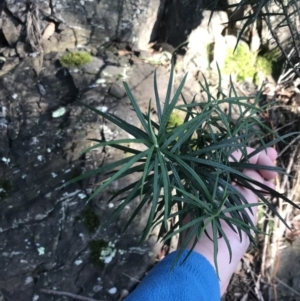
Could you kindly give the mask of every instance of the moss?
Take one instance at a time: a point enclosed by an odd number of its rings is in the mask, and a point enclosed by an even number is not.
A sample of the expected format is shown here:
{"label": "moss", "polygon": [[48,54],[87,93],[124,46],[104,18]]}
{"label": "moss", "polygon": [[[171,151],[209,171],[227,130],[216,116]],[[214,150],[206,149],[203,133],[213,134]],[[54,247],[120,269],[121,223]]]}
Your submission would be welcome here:
{"label": "moss", "polygon": [[79,52],[69,52],[60,58],[60,62],[62,66],[67,67],[80,67],[92,61],[92,57],[91,56],[88,52],[81,51]]}
{"label": "moss", "polygon": [[209,64],[213,61],[213,57],[214,43],[210,43],[206,45],[206,49],[207,57]]}
{"label": "moss", "polygon": [[106,264],[110,263],[112,260],[116,255],[117,250],[114,243],[105,241],[106,240],[99,239],[101,240],[92,240],[88,243],[90,251],[90,258],[91,262],[98,266],[103,267],[105,263]]}
{"label": "moss", "polygon": [[84,225],[88,231],[90,233],[94,233],[96,229],[97,230],[100,225],[100,220],[98,216],[93,209],[89,207],[82,211],[78,219],[82,220]]}
{"label": "moss", "polygon": [[256,65],[257,71],[261,72],[265,75],[267,76],[272,74],[272,61],[268,60],[266,57],[262,56],[258,56],[256,61]]}
{"label": "moss", "polygon": [[269,61],[273,62],[277,62],[280,58],[281,57],[281,53],[279,49],[277,48],[274,49],[269,51],[264,52],[262,55],[264,57]]}
{"label": "moss", "polygon": [[266,57],[262,56],[258,56],[256,62],[256,71],[257,71],[254,77],[254,83],[259,86],[262,84],[265,78],[266,77],[272,74],[272,65],[273,67],[272,61],[268,60]]}
{"label": "moss", "polygon": [[0,201],[3,201],[11,192],[13,188],[13,185],[11,181],[5,178],[1,178],[0,181]]}
{"label": "moss", "polygon": [[273,74],[277,62],[280,55],[277,50],[270,51],[263,53],[259,55],[255,52],[251,52],[249,48],[245,43],[242,43],[237,46],[237,49],[233,52],[234,49],[229,49],[226,58],[225,57],[224,69],[223,71],[227,74],[235,74],[237,77],[237,81],[253,80],[257,85],[261,85],[265,77]]}
{"label": "moss", "polygon": [[77,167],[75,167],[71,170],[70,174],[70,178],[73,179],[82,175],[82,171],[81,168]]}
{"label": "moss", "polygon": [[256,54],[251,52],[248,46],[244,43],[240,43],[234,52],[234,48],[230,48],[228,49],[224,64],[224,69],[223,71],[227,74],[235,74],[237,78],[237,81],[244,81],[248,79],[253,80],[256,73],[255,63],[256,61]]}
{"label": "moss", "polygon": [[110,244],[106,241],[101,239],[99,240],[91,240],[88,244],[90,251],[90,258],[91,262],[98,266],[103,267],[104,265],[104,261],[101,257],[101,255],[102,251],[107,249],[109,245]]}
{"label": "moss", "polygon": [[277,80],[281,73],[283,64],[284,64],[285,60],[282,56],[280,50],[277,48],[274,49],[270,51],[267,51],[262,54],[263,57],[271,63],[272,72],[271,73],[273,77]]}
{"label": "moss", "polygon": [[179,126],[183,124],[184,120],[180,115],[179,112],[177,112],[176,110],[172,112],[169,119],[167,126],[168,129],[171,129],[175,127]]}

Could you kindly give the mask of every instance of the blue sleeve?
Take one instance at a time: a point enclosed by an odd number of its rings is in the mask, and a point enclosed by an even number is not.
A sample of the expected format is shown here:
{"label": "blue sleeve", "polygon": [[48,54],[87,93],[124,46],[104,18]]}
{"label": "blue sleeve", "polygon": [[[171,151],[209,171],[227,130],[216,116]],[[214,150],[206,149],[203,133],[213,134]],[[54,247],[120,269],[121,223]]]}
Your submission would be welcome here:
{"label": "blue sleeve", "polygon": [[219,281],[215,271],[211,264],[207,260],[206,258],[193,251],[183,263],[188,251],[184,251],[176,265],[171,271],[171,268],[178,253],[177,251],[170,254],[157,264],[142,281],[137,287],[124,301],[154,301],[158,300],[183,301],[220,301],[220,292]]}

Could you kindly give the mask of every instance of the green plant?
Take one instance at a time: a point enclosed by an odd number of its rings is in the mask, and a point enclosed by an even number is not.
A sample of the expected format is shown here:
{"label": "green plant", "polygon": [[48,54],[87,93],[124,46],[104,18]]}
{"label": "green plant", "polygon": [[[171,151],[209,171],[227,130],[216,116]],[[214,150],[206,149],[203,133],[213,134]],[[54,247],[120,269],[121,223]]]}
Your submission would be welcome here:
{"label": "green plant", "polygon": [[87,52],[83,51],[79,51],[77,52],[69,52],[64,55],[60,58],[60,62],[63,67],[80,67],[92,61],[91,55]]}
{"label": "green plant", "polygon": [[[242,194],[235,189],[233,181],[250,189],[252,183],[273,195],[299,208],[283,195],[271,189],[262,183],[257,182],[243,174],[242,169],[266,169],[284,173],[281,168],[255,165],[249,163],[249,158],[267,147],[283,139],[263,124],[257,116],[267,105],[260,109],[258,105],[259,95],[252,105],[248,97],[238,97],[232,82],[228,97],[222,93],[220,78],[217,97],[212,94],[206,81],[201,85],[208,98],[207,102],[196,103],[195,98],[188,104],[183,96],[184,105],[176,105],[186,81],[186,75],[172,98],[171,96],[174,66],[172,65],[170,77],[163,109],[159,100],[156,74],[154,78],[154,88],[158,119],[158,124],[151,119],[151,100],[147,112],[142,113],[128,85],[124,83],[125,90],[142,125],[142,129],[128,123],[112,113],[104,113],[84,103],[81,104],[123,129],[134,138],[108,141],[92,139],[96,144],[83,152],[88,152],[96,148],[110,146],[132,155],[88,172],[70,181],[71,183],[100,174],[106,174],[106,179],[93,193],[89,199],[98,195],[113,182],[137,171],[143,174],[137,181],[116,192],[109,201],[118,198],[119,204],[110,217],[109,221],[115,219],[127,205],[137,198],[141,200],[125,226],[125,231],[144,206],[150,205],[148,220],[141,237],[141,242],[145,240],[154,226],[161,226],[161,238],[164,242],[177,234],[187,230],[188,234],[181,242],[182,250],[195,236],[194,245],[205,232],[208,225],[212,224],[215,260],[217,255],[217,241],[219,236],[223,236],[231,255],[231,246],[220,224],[222,219],[232,228],[236,226],[239,236],[244,231],[253,243],[256,243],[251,231],[260,232],[253,224],[245,209],[259,204],[249,204]],[[184,123],[172,128],[167,126],[173,111],[180,110],[185,114]],[[286,224],[272,204],[259,190],[253,192]],[[255,139],[263,145],[248,156],[246,151],[249,139]],[[229,161],[234,150],[240,150],[243,154],[241,162]],[[141,143],[147,148],[141,151],[125,146],[124,143]],[[232,114],[233,105],[239,109],[240,115],[238,119],[233,119]],[[270,134],[278,138],[268,143],[264,143],[264,137]],[[183,221],[188,214],[192,217],[191,222],[184,225]],[[224,113],[222,108],[224,104],[228,104],[228,114]],[[175,218],[177,222],[169,224],[168,221]]]}

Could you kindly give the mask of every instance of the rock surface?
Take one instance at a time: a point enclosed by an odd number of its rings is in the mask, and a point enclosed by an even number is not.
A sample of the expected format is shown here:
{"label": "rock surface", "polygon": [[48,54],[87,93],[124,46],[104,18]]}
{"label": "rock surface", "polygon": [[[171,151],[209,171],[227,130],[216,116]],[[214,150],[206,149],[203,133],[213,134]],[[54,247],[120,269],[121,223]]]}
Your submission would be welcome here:
{"label": "rock surface", "polygon": [[[126,233],[122,235],[122,228],[135,207],[134,203],[124,211],[118,221],[106,228],[105,221],[117,204],[106,204],[112,192],[122,188],[136,177],[129,177],[116,183],[88,205],[99,216],[102,226],[93,233],[89,233],[83,223],[78,217],[86,206],[86,200],[104,176],[60,189],[63,183],[79,172],[93,168],[120,158],[124,155],[109,148],[96,150],[84,156],[80,156],[82,150],[89,146],[88,138],[109,139],[127,137],[122,131],[84,108],[77,105],[74,101],[79,98],[83,102],[113,113],[135,124],[138,122],[125,95],[119,75],[122,74],[132,88],[142,110],[147,110],[149,97],[154,98],[152,84],[155,67],[145,64],[140,60],[127,67],[113,65],[108,54],[103,53],[102,57],[94,57],[92,65],[79,68],[64,69],[55,63],[57,56],[46,56],[38,79],[33,69],[34,58],[27,57],[0,80],[1,100],[1,124],[0,155],[1,177],[12,183],[12,190],[1,204],[0,233],[1,247],[0,266],[0,292],[11,300],[32,300],[38,296],[40,300],[49,300],[49,296],[39,290],[44,289],[55,289],[100,299],[115,300],[123,289],[130,290],[136,283],[136,279],[140,279],[154,263],[159,252],[160,245],[154,245],[155,236],[144,245],[139,246],[138,241],[145,221],[147,208],[141,214]],[[112,253],[103,268],[92,263],[90,257],[89,241],[101,239],[111,243]],[[157,70],[161,96],[167,91],[168,70],[162,67]],[[116,288],[116,293],[110,294],[110,288]],[[106,79],[104,83],[98,79]]]}

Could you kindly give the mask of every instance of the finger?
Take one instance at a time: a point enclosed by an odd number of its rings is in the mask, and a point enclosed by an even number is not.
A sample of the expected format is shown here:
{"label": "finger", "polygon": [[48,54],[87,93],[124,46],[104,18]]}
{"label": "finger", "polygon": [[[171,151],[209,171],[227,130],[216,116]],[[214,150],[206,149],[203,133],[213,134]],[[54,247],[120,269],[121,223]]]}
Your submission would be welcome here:
{"label": "finger", "polygon": [[278,154],[275,148],[270,147],[268,148],[267,149],[267,153],[269,157],[270,157],[273,162],[277,159]]}
{"label": "finger", "polygon": [[[274,166],[274,161],[272,158],[273,156],[273,159],[276,154],[276,152],[272,151],[271,152],[272,148],[268,148],[270,149],[267,149],[267,153],[264,151],[260,152],[256,164],[261,165],[270,166]],[[268,180],[276,178],[278,172],[267,170],[260,169],[259,172],[264,179]],[[250,161],[251,163],[251,158]]]}
{"label": "finger", "polygon": [[[253,170],[244,170],[243,173],[250,178],[260,183],[264,184],[265,182],[265,181],[262,177],[257,171]],[[259,190],[263,190],[260,187],[254,184],[249,182],[249,183],[254,189]]]}
{"label": "finger", "polygon": [[[270,158],[272,162],[276,160],[277,156],[277,151],[273,148],[269,147],[264,150],[260,152],[249,158],[249,162],[253,164],[257,164],[259,157],[261,153],[265,153]],[[229,158],[230,163],[231,162],[236,161],[240,161],[242,157],[243,153],[242,154],[241,150],[237,150],[231,153],[232,157]],[[251,155],[256,149],[249,147],[247,147],[246,150],[248,155]],[[234,158],[232,158],[233,156]],[[235,158],[235,160],[233,159]]]}
{"label": "finger", "polygon": [[273,182],[269,181],[265,181],[264,184],[270,188],[274,190],[275,190],[275,186]]}
{"label": "finger", "polygon": [[[237,185],[235,188],[236,189],[243,195],[249,204],[256,203],[258,202],[258,198],[254,193],[252,190]],[[251,211],[248,207],[246,210],[253,223],[256,224],[257,214],[257,206],[253,207],[252,206]]]}
{"label": "finger", "polygon": [[[243,152],[241,150],[237,150],[233,152],[232,151],[231,157],[229,159],[230,162],[239,162],[241,159],[243,155]],[[257,164],[257,163],[259,156],[260,152],[254,155],[250,158],[249,157],[249,162],[253,164]],[[255,151],[256,149],[250,147],[246,147],[246,151],[248,155],[249,155]],[[233,157],[235,158],[232,158]]]}
{"label": "finger", "polygon": [[[251,178],[259,183],[263,184],[263,185],[267,186],[272,189],[275,189],[275,185],[271,182],[273,181],[264,180],[261,175],[257,172],[253,170],[245,170],[243,173],[247,176]],[[267,194],[270,193],[259,186],[253,183],[248,183],[256,190],[261,191],[262,194]],[[243,189],[250,190],[246,188],[245,188]]]}
{"label": "finger", "polygon": [[[256,164],[268,166],[274,166],[274,161],[275,161],[277,157],[277,153],[275,149],[270,147],[254,155],[249,158],[249,163],[254,164]],[[277,175],[277,173],[273,171],[267,170],[259,170],[258,172],[260,173],[262,177],[268,180],[274,179]],[[239,162],[242,156],[242,152],[239,150],[232,152],[232,156]],[[247,152],[250,156],[255,150],[255,149],[248,147],[247,148]],[[234,160],[231,156],[228,161],[233,162]]]}

